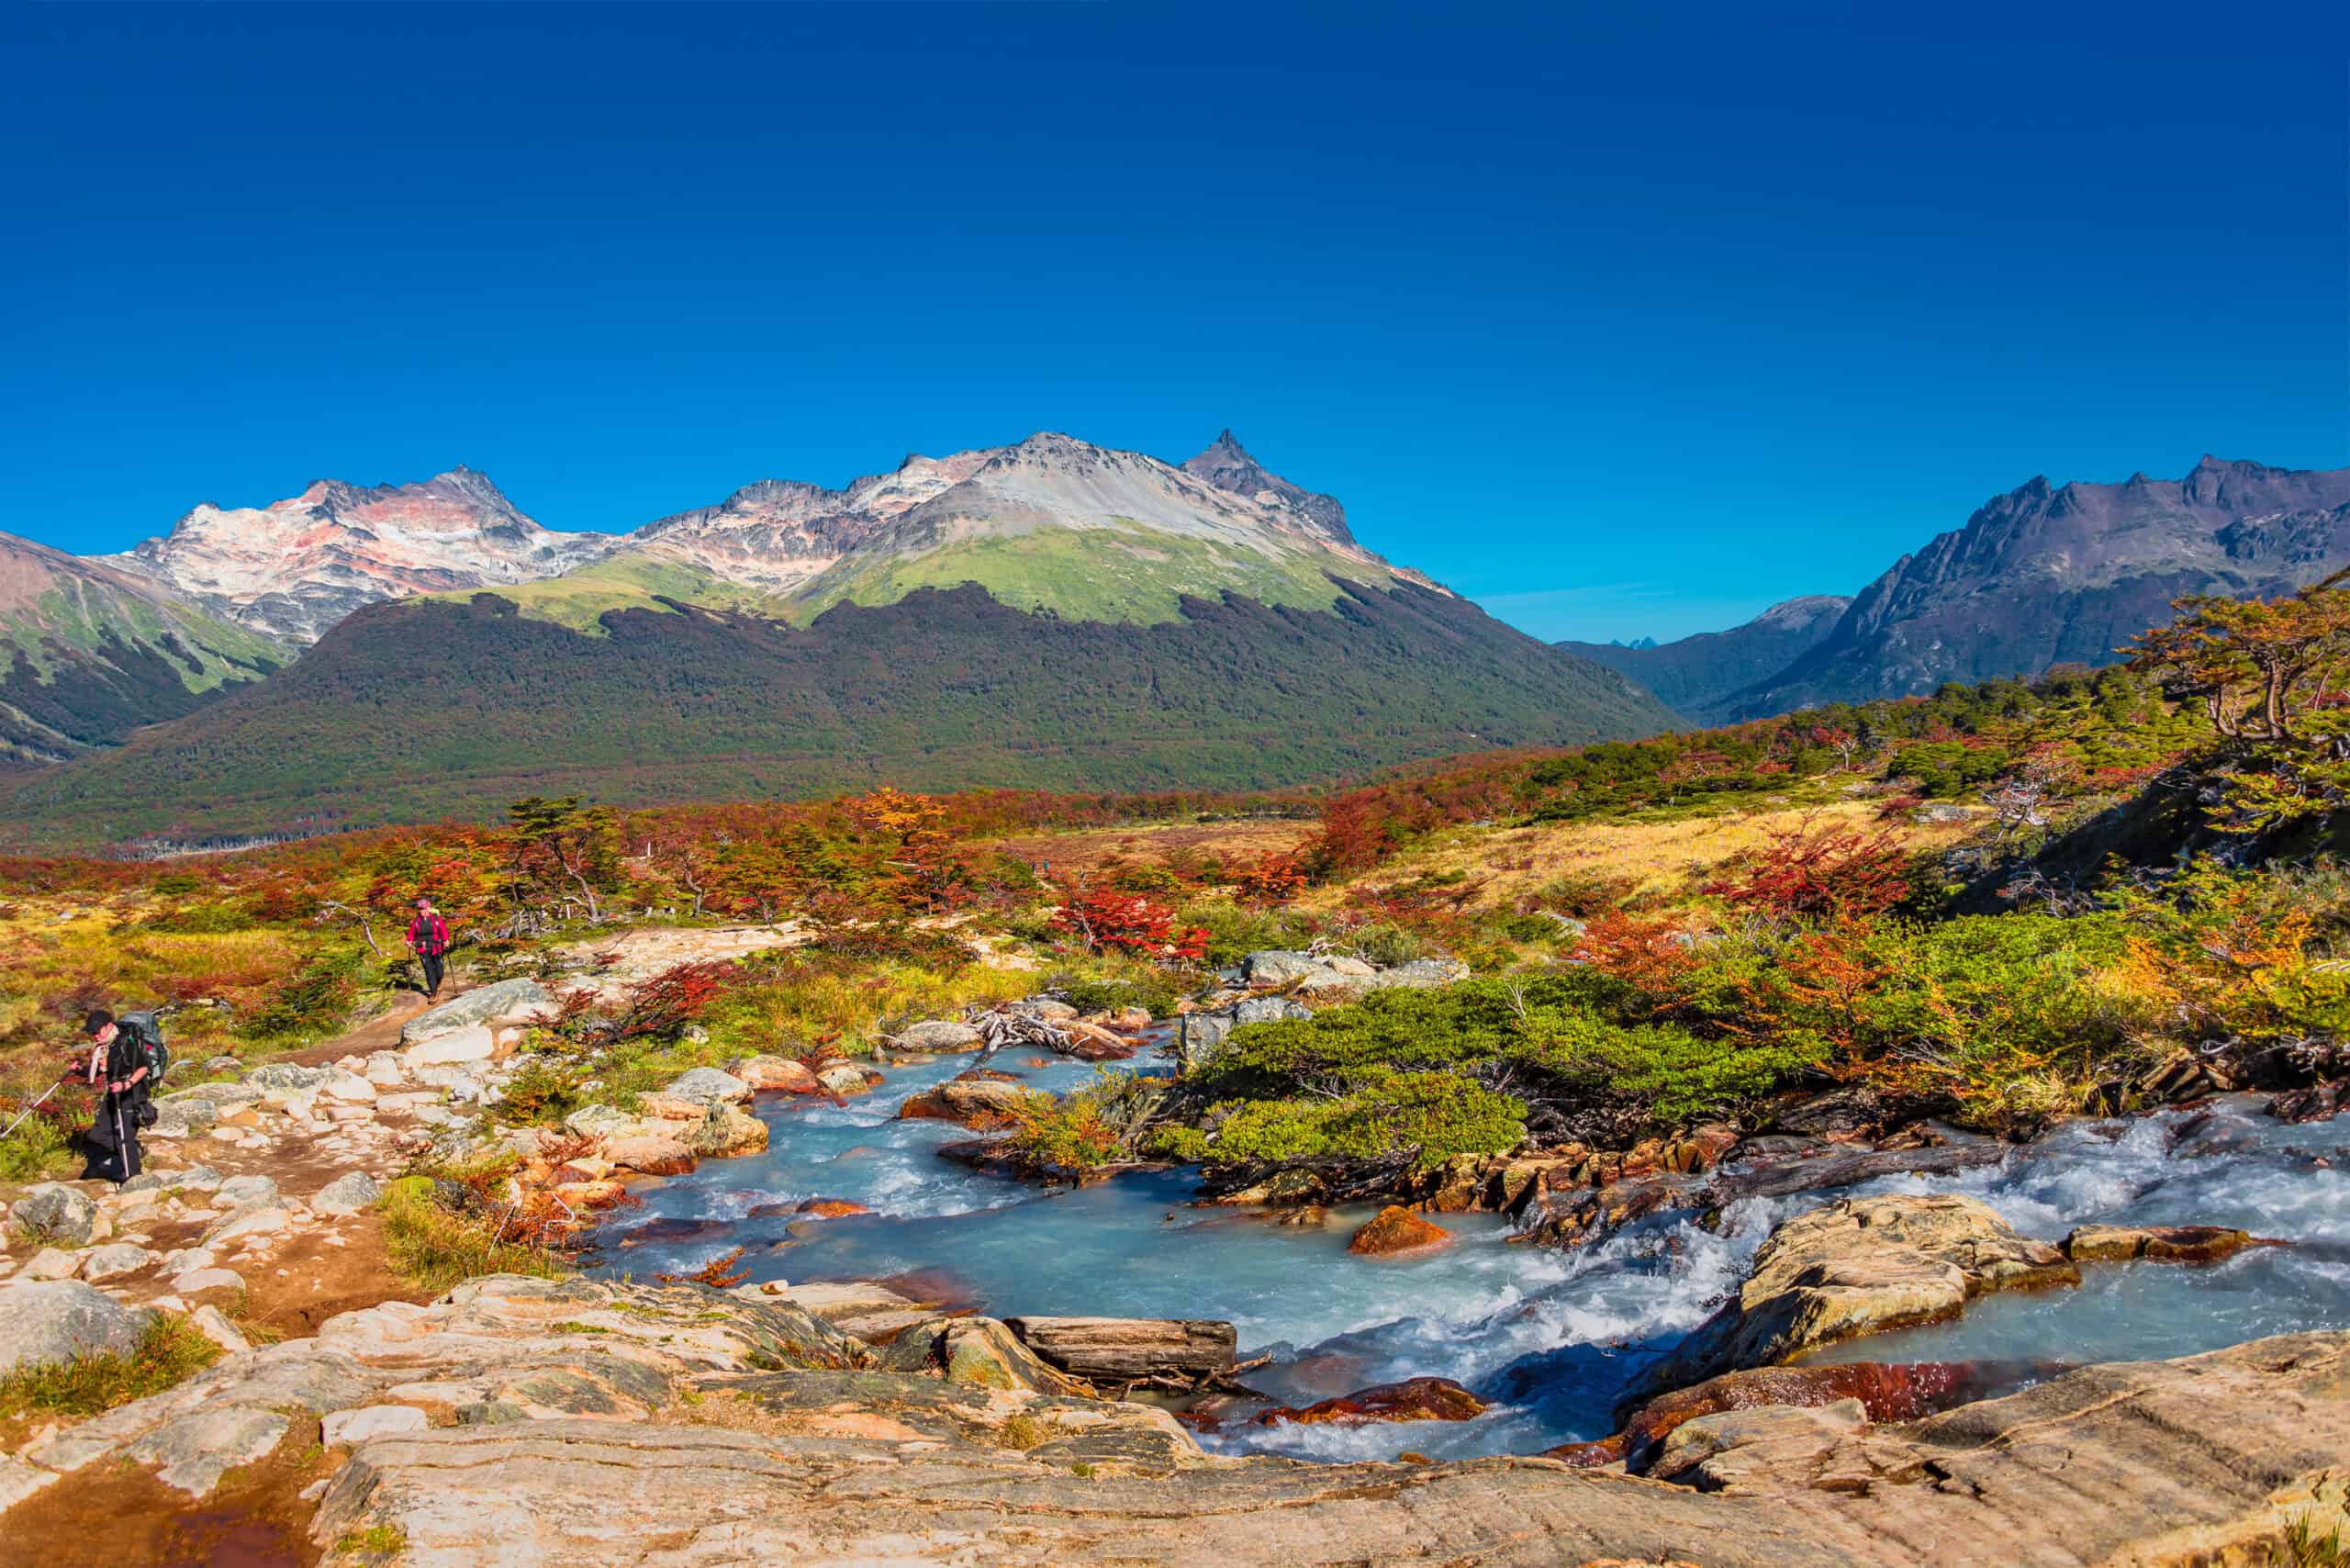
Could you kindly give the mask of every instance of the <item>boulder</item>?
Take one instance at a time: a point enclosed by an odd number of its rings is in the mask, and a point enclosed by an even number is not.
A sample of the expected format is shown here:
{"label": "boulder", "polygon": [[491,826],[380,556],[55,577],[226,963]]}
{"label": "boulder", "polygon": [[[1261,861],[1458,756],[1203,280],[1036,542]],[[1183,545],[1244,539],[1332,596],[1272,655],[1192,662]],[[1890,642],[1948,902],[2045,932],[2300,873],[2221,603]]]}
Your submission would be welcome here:
{"label": "boulder", "polygon": [[86,1244],[92,1238],[97,1216],[95,1205],[90,1196],[74,1187],[58,1182],[44,1182],[30,1187],[10,1207],[10,1223],[15,1230],[30,1239],[77,1247]]}
{"label": "boulder", "polygon": [[814,1073],[802,1063],[788,1058],[771,1055],[760,1055],[742,1058],[732,1064],[729,1071],[756,1092],[778,1092],[797,1093],[812,1093],[818,1086]]}
{"label": "boulder", "polygon": [[588,1105],[571,1113],[565,1118],[564,1125],[566,1130],[576,1135],[589,1137],[611,1137],[622,1128],[632,1126],[636,1119],[614,1106],[600,1103]]}
{"label": "boulder", "polygon": [[1227,1370],[1237,1360],[1236,1327],[1229,1321],[1073,1316],[1025,1316],[1004,1319],[1006,1327],[1027,1347],[1045,1361],[1074,1376],[1101,1383],[1130,1382],[1154,1376],[1172,1376],[1189,1380]]}
{"label": "boulder", "polygon": [[1270,988],[1292,984],[1325,970],[1327,967],[1321,958],[1303,952],[1292,950],[1261,950],[1247,954],[1242,960],[1241,968],[1246,982],[1252,987]]}
{"label": "boulder", "polygon": [[1467,964],[1458,959],[1430,958],[1413,960],[1379,971],[1375,979],[1378,988],[1432,989],[1453,985],[1468,979],[1472,971]]}
{"label": "boulder", "polygon": [[1233,1016],[1227,1012],[1195,1012],[1183,1014],[1178,1020],[1175,1043],[1178,1058],[1186,1069],[1195,1069],[1204,1064],[1222,1047],[1233,1025]]}
{"label": "boulder", "polygon": [[1284,997],[1251,997],[1237,1002],[1232,1011],[1235,1025],[1311,1018],[1312,1010],[1294,1001]]}
{"label": "boulder", "polygon": [[161,1097],[152,1102],[157,1119],[142,1131],[141,1137],[173,1140],[202,1136],[211,1131],[218,1123],[220,1107],[209,1100]]}
{"label": "boulder", "polygon": [[318,1090],[332,1078],[338,1070],[323,1067],[309,1067],[289,1062],[272,1062],[254,1068],[245,1076],[245,1085],[265,1092],[296,1092]]}
{"label": "boulder", "polygon": [[1264,1412],[1256,1417],[1257,1425],[1318,1424],[1337,1421],[1462,1421],[1475,1418],[1489,1409],[1487,1403],[1458,1383],[1439,1377],[1418,1377],[1397,1383],[1377,1385],[1301,1408],[1280,1407]]}
{"label": "boulder", "polygon": [[935,1020],[912,1024],[896,1031],[890,1039],[901,1049],[943,1054],[977,1048],[982,1042],[980,1032],[975,1025],[959,1021]]}
{"label": "boulder", "polygon": [[130,1354],[155,1316],[149,1309],[129,1307],[79,1280],[49,1281],[13,1281],[0,1285],[0,1373],[65,1361],[78,1355],[95,1353]]}
{"label": "boulder", "polygon": [[[400,1037],[404,1046],[412,1047],[462,1031],[481,1027],[486,1035],[494,1026],[527,1023],[552,1005],[553,997],[532,979],[511,979],[478,987],[416,1015],[403,1025]],[[471,1058],[441,1058],[444,1060]]]}
{"label": "boulder", "polygon": [[1349,1240],[1348,1250],[1358,1256],[1380,1256],[1439,1248],[1451,1243],[1451,1233],[1401,1206],[1390,1205],[1359,1229]]}
{"label": "boulder", "polygon": [[2053,1245],[2019,1235],[1988,1204],[1969,1196],[1947,1193],[1843,1199],[1782,1223],[1764,1242],[1740,1293],[1644,1376],[1633,1393],[1636,1400],[1741,1369],[1777,1364],[1829,1342],[1953,1316],[1975,1295],[1988,1290],[2078,1283],[2078,1268]]}
{"label": "boulder", "polygon": [[413,1077],[431,1068],[456,1067],[489,1061],[498,1053],[495,1033],[485,1025],[451,1028],[403,1047],[400,1059],[403,1070]]}
{"label": "boulder", "polygon": [[855,1063],[842,1062],[828,1067],[817,1074],[818,1082],[822,1088],[843,1097],[860,1095],[870,1092],[874,1084],[866,1069]]}
{"label": "boulder", "polygon": [[685,1144],[673,1138],[642,1136],[617,1139],[609,1143],[602,1153],[614,1166],[643,1175],[668,1176],[689,1173],[697,1164],[696,1157]]}
{"label": "boulder", "polygon": [[2255,1237],[2240,1229],[2210,1226],[2126,1226],[2091,1225],[2075,1228],[2061,1245],[2065,1256],[2075,1261],[2113,1261],[2139,1260],[2196,1263],[2218,1261],[2249,1248],[2290,1245],[2283,1240]]}
{"label": "boulder", "polygon": [[981,1070],[974,1070],[909,1098],[901,1106],[898,1115],[902,1119],[931,1119],[949,1121],[969,1128],[983,1128],[1003,1125],[1035,1093],[1016,1079]]}
{"label": "boulder", "polygon": [[849,1217],[868,1215],[873,1212],[864,1204],[844,1199],[817,1197],[806,1200],[795,1206],[794,1213],[816,1218]]}
{"label": "boulder", "polygon": [[665,1087],[665,1093],[691,1102],[705,1103],[715,1101],[733,1104],[746,1103],[754,1094],[753,1085],[739,1077],[714,1068],[701,1067],[693,1069],[680,1075]]}
{"label": "boulder", "polygon": [[378,1099],[377,1086],[366,1077],[337,1067],[318,1088],[321,1098],[348,1104],[371,1104]]}
{"label": "boulder", "polygon": [[731,1104],[713,1101],[704,1117],[693,1127],[686,1140],[688,1148],[699,1158],[730,1158],[756,1152],[767,1148],[770,1134],[765,1123]]}
{"label": "boulder", "polygon": [[327,1184],[310,1200],[310,1207],[319,1214],[333,1215],[349,1215],[372,1208],[383,1194],[380,1185],[364,1172],[354,1170],[347,1172]]}
{"label": "boulder", "polygon": [[904,1330],[880,1353],[878,1367],[886,1371],[934,1373],[952,1383],[998,1389],[1084,1395],[1091,1394],[1091,1386],[1058,1371],[1036,1356],[1002,1321],[975,1317],[936,1318]]}

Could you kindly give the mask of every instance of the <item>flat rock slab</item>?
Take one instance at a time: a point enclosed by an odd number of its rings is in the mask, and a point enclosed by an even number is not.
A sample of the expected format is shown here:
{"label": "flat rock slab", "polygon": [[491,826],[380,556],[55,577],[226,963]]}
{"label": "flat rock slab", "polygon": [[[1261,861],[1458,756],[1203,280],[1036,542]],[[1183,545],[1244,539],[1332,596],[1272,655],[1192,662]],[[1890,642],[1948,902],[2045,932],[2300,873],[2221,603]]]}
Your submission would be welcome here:
{"label": "flat rock slab", "polygon": [[229,1469],[257,1462],[271,1453],[291,1428],[289,1418],[274,1411],[234,1406],[203,1411],[169,1422],[134,1441],[123,1450],[126,1458],[154,1468],[162,1483],[198,1498],[207,1495]]}
{"label": "flat rock slab", "polygon": [[2316,1497],[2339,1499],[2350,1442],[2350,1332],[2288,1336],[2185,1361],[2088,1368],[2012,1395],[1896,1427],[1868,1427],[1852,1406],[1734,1412],[1685,1428],[1674,1457],[1727,1486],[1712,1494],[1528,1458],[1421,1465],[1202,1462],[1158,1473],[1076,1473],[1058,1443],[1021,1452],[991,1441],[950,1439],[947,1428],[990,1418],[972,1393],[920,1394],[917,1381],[828,1374],[773,1397],[799,1429],[778,1433],[622,1422],[555,1421],[387,1436],[361,1446],[323,1497],[310,1537],[322,1548],[378,1526],[405,1539],[404,1568],[618,1568],[951,1562],[966,1568],[1166,1564],[1185,1568],[1475,1562],[1485,1568],[1695,1562],[1711,1568],[2047,1568],[2269,1560],[2291,1517]]}
{"label": "flat rock slab", "polygon": [[481,986],[418,1014],[402,1026],[400,1037],[404,1046],[413,1047],[460,1030],[524,1021],[553,1002],[549,993],[533,980],[513,979]]}

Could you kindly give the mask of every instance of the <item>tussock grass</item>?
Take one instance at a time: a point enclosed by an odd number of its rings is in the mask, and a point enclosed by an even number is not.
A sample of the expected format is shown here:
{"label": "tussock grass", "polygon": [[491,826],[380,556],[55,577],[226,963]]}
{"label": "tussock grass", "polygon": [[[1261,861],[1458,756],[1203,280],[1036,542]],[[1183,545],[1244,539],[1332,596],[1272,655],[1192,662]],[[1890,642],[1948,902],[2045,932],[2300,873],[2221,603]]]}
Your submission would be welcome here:
{"label": "tussock grass", "polygon": [[0,1421],[40,1414],[91,1417],[170,1388],[218,1360],[221,1349],[179,1317],[160,1314],[130,1353],[88,1353],[61,1363],[17,1369],[0,1376]]}
{"label": "tussock grass", "polygon": [[431,1178],[412,1174],[389,1182],[377,1206],[384,1218],[387,1256],[395,1272],[420,1288],[440,1293],[468,1278],[499,1272],[554,1278],[566,1271],[559,1260],[545,1250],[505,1238],[490,1216],[461,1212],[443,1202]]}

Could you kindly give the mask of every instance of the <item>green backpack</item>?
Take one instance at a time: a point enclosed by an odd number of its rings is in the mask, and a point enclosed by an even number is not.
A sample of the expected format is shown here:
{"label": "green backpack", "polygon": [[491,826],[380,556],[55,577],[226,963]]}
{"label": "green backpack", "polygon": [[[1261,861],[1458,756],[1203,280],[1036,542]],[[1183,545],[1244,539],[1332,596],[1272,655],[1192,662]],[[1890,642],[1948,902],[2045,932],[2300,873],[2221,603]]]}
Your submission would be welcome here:
{"label": "green backpack", "polygon": [[116,1021],[118,1029],[129,1034],[140,1051],[140,1060],[147,1067],[150,1082],[160,1082],[171,1066],[172,1058],[159,1019],[152,1012],[134,1012],[119,1015]]}

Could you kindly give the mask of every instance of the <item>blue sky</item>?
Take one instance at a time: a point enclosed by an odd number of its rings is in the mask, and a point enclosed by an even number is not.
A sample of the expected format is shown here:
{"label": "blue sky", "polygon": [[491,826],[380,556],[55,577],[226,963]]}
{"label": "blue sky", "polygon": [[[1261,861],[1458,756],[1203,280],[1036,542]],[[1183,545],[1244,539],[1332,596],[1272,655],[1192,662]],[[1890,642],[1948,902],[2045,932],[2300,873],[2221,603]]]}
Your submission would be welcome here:
{"label": "blue sky", "polygon": [[1993,493],[2029,479],[2181,474],[2205,451],[2302,467],[2348,465],[2344,29],[2331,9],[1855,6],[1298,6],[1266,5],[15,6],[0,22],[10,84],[0,117],[16,168],[0,267],[14,309],[0,375],[6,529],[81,552],[126,546],[201,499],[255,505],[324,476],[382,483],[470,463],[550,526],[622,529],[768,476],[838,482],[900,458],[1058,430],[1180,460],[1230,424],[1270,467],[1344,498],[1363,538],[1541,635],[1607,638],[1711,630],[1796,592],[1851,591]]}

